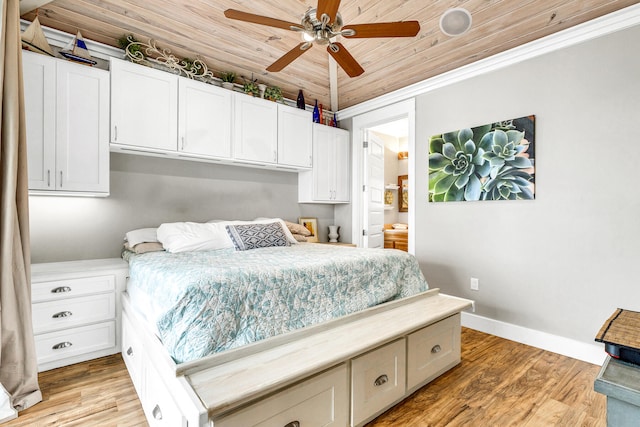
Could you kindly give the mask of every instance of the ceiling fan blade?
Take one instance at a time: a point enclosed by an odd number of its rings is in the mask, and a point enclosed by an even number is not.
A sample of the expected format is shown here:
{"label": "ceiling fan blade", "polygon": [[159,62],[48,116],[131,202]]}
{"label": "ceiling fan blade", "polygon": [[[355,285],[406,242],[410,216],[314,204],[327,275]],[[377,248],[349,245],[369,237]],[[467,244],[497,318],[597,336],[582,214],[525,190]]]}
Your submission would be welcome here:
{"label": "ceiling fan blade", "polygon": [[290,30],[292,26],[300,29],[304,29],[301,25],[277,19],[249,13],[236,10],[232,9],[226,9],[224,15],[228,18],[262,25]]}
{"label": "ceiling fan blade", "polygon": [[323,14],[327,14],[330,18],[328,22],[329,23],[333,22],[336,16],[340,4],[340,0],[318,0],[318,4],[316,10],[316,18],[320,21]]}
{"label": "ceiling fan blade", "polygon": [[336,61],[350,77],[355,77],[361,75],[365,71],[360,65],[353,57],[344,47],[341,43],[331,43],[327,48],[327,50]]}
{"label": "ceiling fan blade", "polygon": [[397,22],[375,23],[365,24],[347,25],[343,27],[342,31],[349,30],[355,31],[354,35],[343,34],[344,37],[351,38],[367,38],[390,37],[413,37],[417,35],[420,30],[420,26],[418,21],[401,21]]}
{"label": "ceiling fan blade", "polygon": [[312,47],[312,44],[304,42],[295,47],[269,66],[266,70],[270,72],[276,72],[280,71]]}

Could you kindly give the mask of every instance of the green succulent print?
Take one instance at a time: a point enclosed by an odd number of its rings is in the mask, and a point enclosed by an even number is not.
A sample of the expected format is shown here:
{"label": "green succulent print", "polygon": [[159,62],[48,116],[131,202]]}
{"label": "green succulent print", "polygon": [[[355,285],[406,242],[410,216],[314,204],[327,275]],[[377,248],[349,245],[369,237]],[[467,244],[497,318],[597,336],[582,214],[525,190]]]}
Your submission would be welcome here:
{"label": "green succulent print", "polygon": [[429,201],[445,201],[502,200],[534,199],[533,185],[534,181],[533,168],[534,164],[528,153],[531,143],[525,137],[525,132],[517,129],[517,123],[531,121],[530,133],[533,131],[533,116],[471,128],[467,128],[430,137],[429,145]]}

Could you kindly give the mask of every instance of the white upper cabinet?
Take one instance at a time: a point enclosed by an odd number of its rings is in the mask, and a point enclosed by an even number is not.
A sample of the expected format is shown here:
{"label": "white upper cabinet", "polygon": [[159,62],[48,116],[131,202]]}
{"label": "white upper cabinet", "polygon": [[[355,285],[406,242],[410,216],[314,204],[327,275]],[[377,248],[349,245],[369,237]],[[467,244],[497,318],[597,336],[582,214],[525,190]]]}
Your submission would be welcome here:
{"label": "white upper cabinet", "polygon": [[111,77],[111,142],[134,147],[143,147],[150,150],[167,151],[177,151],[177,144],[178,76],[173,74],[121,60],[111,59],[110,65]]}
{"label": "white upper cabinet", "polygon": [[197,156],[210,156],[220,158],[231,158],[231,142],[232,92],[209,84],[184,78],[179,78],[179,89],[178,152],[182,154],[193,154]]}
{"label": "white upper cabinet", "polygon": [[299,203],[347,203],[350,199],[350,193],[349,132],[341,129],[313,123],[313,171],[299,172]]}
{"label": "white upper cabinet", "polygon": [[312,168],[312,116],[310,112],[226,89],[159,70],[117,59],[111,59],[111,150],[205,161],[219,161],[233,164],[295,170]]}
{"label": "white upper cabinet", "polygon": [[273,102],[239,93],[234,93],[235,108],[234,123],[233,156],[236,159],[260,163],[278,163],[278,104]]}
{"label": "white upper cabinet", "polygon": [[312,112],[279,104],[278,107],[278,163],[284,165],[306,168],[312,168]]}
{"label": "white upper cabinet", "polygon": [[109,72],[30,52],[23,51],[26,120],[29,173],[29,188],[33,194],[85,193],[106,196],[109,191]]}

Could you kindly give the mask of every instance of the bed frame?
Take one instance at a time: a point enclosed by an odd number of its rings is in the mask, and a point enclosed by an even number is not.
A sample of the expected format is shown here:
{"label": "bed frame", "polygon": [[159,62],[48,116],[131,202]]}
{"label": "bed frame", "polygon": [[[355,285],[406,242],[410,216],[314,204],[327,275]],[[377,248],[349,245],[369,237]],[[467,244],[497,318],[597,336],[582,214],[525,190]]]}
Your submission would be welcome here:
{"label": "bed frame", "polygon": [[421,387],[460,362],[460,311],[472,306],[472,301],[440,294],[437,288],[417,295],[387,303],[350,315],[182,364],[174,363],[156,336],[130,306],[127,293],[123,294],[123,324],[122,349],[123,357],[150,426],[211,426],[215,427],[260,425],[293,427],[308,426],[361,426]]}

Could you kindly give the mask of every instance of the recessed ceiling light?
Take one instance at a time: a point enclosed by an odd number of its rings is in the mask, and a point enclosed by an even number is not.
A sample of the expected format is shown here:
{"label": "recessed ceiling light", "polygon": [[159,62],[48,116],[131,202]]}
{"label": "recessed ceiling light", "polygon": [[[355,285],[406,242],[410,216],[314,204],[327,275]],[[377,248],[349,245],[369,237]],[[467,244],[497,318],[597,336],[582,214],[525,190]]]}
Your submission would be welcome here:
{"label": "recessed ceiling light", "polygon": [[451,8],[444,12],[440,19],[440,28],[443,33],[449,36],[458,36],[464,34],[470,29],[472,22],[472,16],[468,10],[461,8]]}

